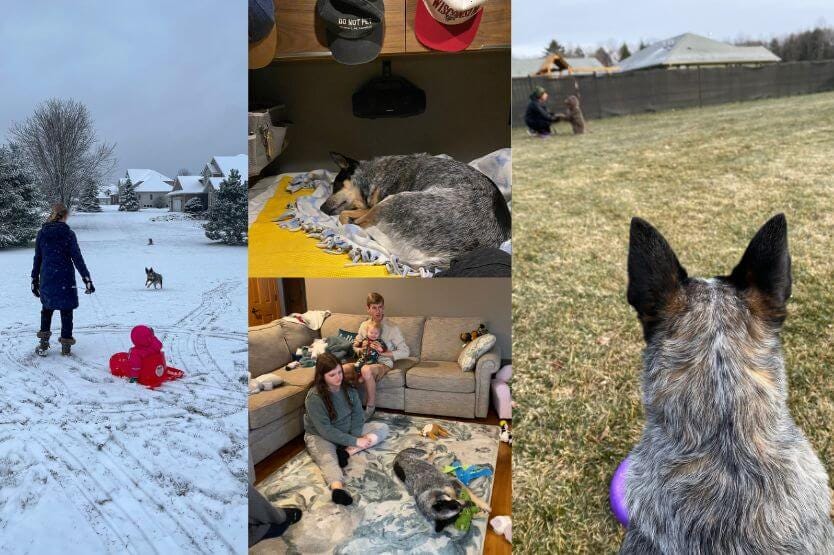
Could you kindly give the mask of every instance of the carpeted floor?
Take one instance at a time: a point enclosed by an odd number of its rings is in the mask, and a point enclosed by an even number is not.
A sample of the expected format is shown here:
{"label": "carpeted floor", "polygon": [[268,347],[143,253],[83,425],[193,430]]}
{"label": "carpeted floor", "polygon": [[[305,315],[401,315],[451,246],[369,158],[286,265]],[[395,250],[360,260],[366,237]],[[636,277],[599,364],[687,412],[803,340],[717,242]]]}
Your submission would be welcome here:
{"label": "carpeted floor", "polygon": [[[387,423],[392,431],[389,438],[377,447],[353,457],[346,469],[346,486],[354,498],[354,504],[346,508],[331,502],[329,490],[318,468],[304,450],[258,485],[258,490],[277,506],[296,506],[305,511],[301,522],[291,527],[283,537],[262,542],[251,549],[249,553],[377,553],[386,552],[478,554],[482,552],[487,523],[486,515],[482,513],[474,520],[468,533],[462,533],[449,526],[440,534],[434,533],[434,527],[416,509],[413,499],[393,473],[392,465],[395,454],[407,447],[417,447],[436,454],[435,464],[442,467],[456,457],[465,465],[474,464],[495,466],[499,444],[497,427],[493,426],[377,412],[374,419]],[[426,423],[440,423],[452,436],[435,442],[421,437],[418,432]],[[493,476],[477,478],[469,487],[487,502],[491,497]]]}

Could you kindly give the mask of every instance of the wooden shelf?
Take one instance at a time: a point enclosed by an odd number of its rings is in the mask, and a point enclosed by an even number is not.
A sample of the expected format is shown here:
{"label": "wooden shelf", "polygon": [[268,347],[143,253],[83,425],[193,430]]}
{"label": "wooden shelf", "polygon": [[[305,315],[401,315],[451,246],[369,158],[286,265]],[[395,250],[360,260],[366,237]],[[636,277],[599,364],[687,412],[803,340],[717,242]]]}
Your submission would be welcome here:
{"label": "wooden shelf", "polygon": [[[327,43],[325,26],[315,13],[316,0],[294,0],[290,2],[276,2],[276,18],[278,33],[277,46],[275,60],[284,60],[326,58],[331,56]],[[414,33],[414,24],[417,2],[423,0],[385,0],[385,28],[381,55],[392,55],[417,53],[422,54],[434,52],[420,44]],[[511,14],[510,0],[489,0],[484,7],[484,14],[477,34],[467,51],[510,47]]]}

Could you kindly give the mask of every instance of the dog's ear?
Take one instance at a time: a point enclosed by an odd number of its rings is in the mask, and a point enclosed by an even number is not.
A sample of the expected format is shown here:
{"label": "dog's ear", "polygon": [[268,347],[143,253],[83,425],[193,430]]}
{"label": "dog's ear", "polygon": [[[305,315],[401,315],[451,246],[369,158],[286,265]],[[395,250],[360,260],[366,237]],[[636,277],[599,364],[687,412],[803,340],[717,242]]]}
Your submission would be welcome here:
{"label": "dog's ear", "polygon": [[791,294],[792,281],[791,272],[791,262],[788,245],[787,224],[784,214],[778,214],[767,221],[752,239],[740,261],[734,269],[728,279],[740,291],[754,291],[760,293],[755,302],[751,303],[751,309],[760,311],[762,315],[779,322],[784,321],[786,303]]}
{"label": "dog's ear", "polygon": [[331,151],[330,155],[332,159],[337,165],[341,169],[347,170],[358,166],[358,161],[355,160],[336,152]]}
{"label": "dog's ear", "polygon": [[631,220],[628,260],[628,281],[627,300],[636,310],[644,327],[644,333],[648,339],[651,324],[657,320],[661,312],[673,296],[684,284],[688,278],[686,270],[682,267],[673,251],[663,236],[645,220],[636,217]]}
{"label": "dog's ear", "polygon": [[146,266],[145,268],[145,272],[148,273],[149,271],[149,270]]}

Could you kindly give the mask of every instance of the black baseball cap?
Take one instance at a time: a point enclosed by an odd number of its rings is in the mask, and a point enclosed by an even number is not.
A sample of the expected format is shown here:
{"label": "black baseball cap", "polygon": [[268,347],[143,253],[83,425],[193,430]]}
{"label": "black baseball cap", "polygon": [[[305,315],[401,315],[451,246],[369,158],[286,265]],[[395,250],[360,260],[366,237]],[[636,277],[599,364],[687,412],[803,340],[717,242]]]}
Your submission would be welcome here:
{"label": "black baseball cap", "polygon": [[333,56],[338,62],[349,65],[361,64],[374,60],[380,52],[384,33],[384,0],[317,0],[316,11],[325,24],[328,43]]}

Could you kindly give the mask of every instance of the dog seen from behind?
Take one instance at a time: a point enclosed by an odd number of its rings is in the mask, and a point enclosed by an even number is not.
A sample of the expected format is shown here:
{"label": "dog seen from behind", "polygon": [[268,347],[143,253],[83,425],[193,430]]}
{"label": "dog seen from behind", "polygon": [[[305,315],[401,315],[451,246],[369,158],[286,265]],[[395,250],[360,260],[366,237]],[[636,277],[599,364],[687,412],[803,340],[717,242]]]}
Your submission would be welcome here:
{"label": "dog seen from behind", "polygon": [[157,285],[162,288],[163,279],[161,274],[155,272],[152,267],[150,268],[145,268],[146,276],[146,284],[145,282],[146,289],[152,285],[157,289]]}
{"label": "dog seen from behind", "polygon": [[[357,161],[337,153],[330,154],[340,169],[332,185],[332,192],[320,208],[326,215],[338,215],[342,224],[353,223],[365,229],[383,246],[400,257],[400,261],[413,267],[445,268],[459,255],[480,249],[497,247],[511,238],[511,217],[507,203],[498,188],[488,177],[469,165],[454,160],[422,154],[378,157],[367,161]],[[380,230],[381,234],[374,234],[374,229]]]}
{"label": "dog seen from behind", "polygon": [[626,479],[626,503],[630,524],[619,552],[629,554],[723,554],[834,553],[834,526],[829,515],[831,503],[826,472],[807,439],[791,418],[787,405],[787,382],[779,336],[791,291],[791,271],[786,218],[780,214],[769,220],[754,236],[737,266],[729,275],[708,279],[690,278],[665,239],[648,223],[636,217],[631,223],[628,259],[628,301],[637,311],[646,343],[641,385],[646,421],[641,439],[631,453]]}

